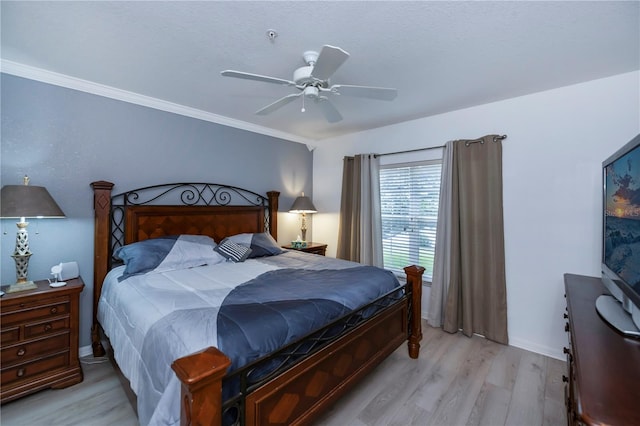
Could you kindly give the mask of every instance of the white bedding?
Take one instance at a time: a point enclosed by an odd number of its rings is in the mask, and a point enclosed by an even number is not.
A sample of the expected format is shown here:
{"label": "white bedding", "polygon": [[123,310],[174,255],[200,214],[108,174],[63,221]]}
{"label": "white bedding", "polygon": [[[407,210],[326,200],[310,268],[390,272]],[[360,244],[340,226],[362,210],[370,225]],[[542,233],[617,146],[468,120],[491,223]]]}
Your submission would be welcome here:
{"label": "white bedding", "polygon": [[[279,268],[256,260],[248,260],[242,263],[226,262],[214,265],[160,273],[135,276],[121,282],[117,280],[124,270],[124,266],[118,267],[109,272],[103,285],[98,312],[98,319],[111,343],[116,361],[123,373],[130,381],[132,390],[140,397],[145,394],[140,387],[144,385],[144,364],[140,354],[146,333],[152,325],[166,315],[182,307],[193,308],[219,306],[222,301],[232,288],[270,270]],[[142,398],[138,405],[139,417],[143,425],[149,411],[156,411]],[[150,424],[179,424],[179,418],[159,418],[156,420],[149,419]],[[179,392],[177,378],[172,385],[178,387],[170,393]],[[168,413],[159,413],[155,417],[172,416]],[[167,395],[167,403],[175,395]],[[180,399],[176,396],[173,400],[177,403]],[[215,347],[216,342],[207,342]],[[193,351],[182,354],[187,355]]]}

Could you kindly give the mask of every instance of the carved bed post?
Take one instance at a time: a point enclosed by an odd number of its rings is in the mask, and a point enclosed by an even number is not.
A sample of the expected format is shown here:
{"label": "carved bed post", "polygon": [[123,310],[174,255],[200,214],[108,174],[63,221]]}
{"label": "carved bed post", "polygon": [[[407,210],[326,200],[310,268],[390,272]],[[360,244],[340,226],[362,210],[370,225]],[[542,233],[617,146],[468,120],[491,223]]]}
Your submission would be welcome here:
{"label": "carved bed post", "polygon": [[411,304],[411,318],[408,343],[409,355],[412,358],[419,358],[420,342],[422,338],[421,317],[422,280],[422,276],[425,270],[422,266],[412,265],[404,268],[407,279],[407,285],[410,286],[412,295]]}
{"label": "carved bed post", "polygon": [[277,235],[277,219],[278,207],[279,209],[278,203],[280,192],[276,191],[269,191],[267,193],[269,205],[269,215],[270,233],[273,238],[277,241],[278,236]]}
{"label": "carved bed post", "polygon": [[214,347],[210,347],[202,351],[175,360],[172,364],[172,368],[181,382],[181,426],[218,425],[222,424],[222,379],[231,363],[228,357]]}
{"label": "carved bed post", "polygon": [[115,184],[105,181],[98,181],[91,183],[94,193],[95,226],[94,245],[94,267],[93,300],[93,322],[91,330],[92,344],[92,348],[94,357],[104,356],[105,352],[100,339],[99,326],[97,319],[97,309],[101,291],[102,283],[108,271],[108,263],[110,236],[110,225],[111,191]]}

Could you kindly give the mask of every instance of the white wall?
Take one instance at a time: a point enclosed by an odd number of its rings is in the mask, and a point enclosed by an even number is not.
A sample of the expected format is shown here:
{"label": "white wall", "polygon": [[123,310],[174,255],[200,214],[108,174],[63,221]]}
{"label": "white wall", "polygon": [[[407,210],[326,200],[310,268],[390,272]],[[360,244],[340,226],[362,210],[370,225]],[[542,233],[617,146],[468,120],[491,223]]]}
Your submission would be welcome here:
{"label": "white wall", "polygon": [[440,145],[451,139],[474,138],[494,133],[508,135],[503,146],[504,210],[508,315],[510,344],[562,359],[562,348],[567,342],[562,315],[565,309],[563,275],[567,272],[594,276],[600,274],[601,184],[601,162],[608,156],[640,132],[640,71],[616,76],[413,121],[320,142],[314,153],[314,203],[319,212],[314,216],[313,227],[314,240],[329,243],[327,255],[335,256],[337,239],[342,169],[342,158],[346,155],[370,152],[381,153]]}

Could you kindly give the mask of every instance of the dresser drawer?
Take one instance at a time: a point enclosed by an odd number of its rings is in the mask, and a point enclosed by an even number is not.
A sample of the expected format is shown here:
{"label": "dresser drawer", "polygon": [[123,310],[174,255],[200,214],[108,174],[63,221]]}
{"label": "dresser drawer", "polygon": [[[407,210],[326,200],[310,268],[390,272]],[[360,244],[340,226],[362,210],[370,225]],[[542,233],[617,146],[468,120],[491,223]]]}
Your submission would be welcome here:
{"label": "dresser drawer", "polygon": [[64,300],[55,301],[51,303],[40,303],[36,306],[23,310],[12,312],[5,310],[5,306],[3,304],[3,311],[1,319],[3,326],[28,322],[34,320],[44,319],[62,315],[69,314],[70,310],[69,300]]}
{"label": "dresser drawer", "polygon": [[64,332],[61,334],[32,341],[28,343],[15,344],[11,346],[3,347],[0,353],[0,364],[4,367],[9,365],[26,361],[51,353],[59,352],[69,348],[69,332]]}
{"label": "dresser drawer", "polygon": [[66,368],[69,364],[69,352],[67,351],[56,354],[43,359],[38,360],[31,362],[20,364],[2,369],[0,379],[3,387],[22,381],[30,380],[39,375],[45,373],[50,373],[54,370],[60,368]]}

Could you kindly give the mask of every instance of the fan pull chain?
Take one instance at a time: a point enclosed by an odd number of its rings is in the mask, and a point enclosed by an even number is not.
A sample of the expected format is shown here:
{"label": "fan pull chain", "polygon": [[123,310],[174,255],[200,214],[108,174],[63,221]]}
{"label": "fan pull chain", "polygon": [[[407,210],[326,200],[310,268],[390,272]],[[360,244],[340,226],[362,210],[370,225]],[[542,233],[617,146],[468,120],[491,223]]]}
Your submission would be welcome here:
{"label": "fan pull chain", "polygon": [[306,111],[305,106],[305,97],[306,97],[304,93],[303,92],[302,99],[302,105],[301,112],[305,113],[304,112]]}

